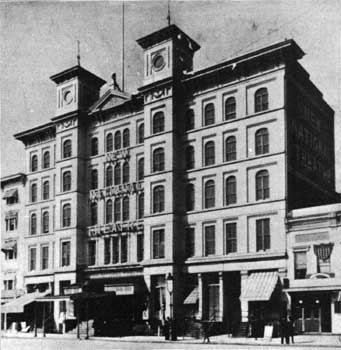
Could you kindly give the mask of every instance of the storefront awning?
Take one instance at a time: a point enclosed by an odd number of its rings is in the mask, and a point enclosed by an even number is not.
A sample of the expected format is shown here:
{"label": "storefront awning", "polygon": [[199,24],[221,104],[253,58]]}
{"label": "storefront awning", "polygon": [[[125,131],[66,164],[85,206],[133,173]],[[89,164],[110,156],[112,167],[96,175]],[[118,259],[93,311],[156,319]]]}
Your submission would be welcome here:
{"label": "storefront awning", "polygon": [[266,301],[270,300],[272,294],[275,288],[279,278],[277,272],[258,272],[256,273],[252,273],[248,278],[246,283],[246,287],[242,291],[241,298],[246,299],[250,301]]}
{"label": "storefront awning", "polygon": [[1,250],[5,252],[8,251],[15,251],[17,247],[17,242],[15,241],[8,241],[10,242],[6,242],[2,243],[1,248]]}
{"label": "storefront awning", "polygon": [[10,189],[6,191],[3,197],[3,199],[11,198],[19,196],[18,195],[18,191],[15,187],[14,189]]}
{"label": "storefront awning", "polygon": [[27,294],[8,303],[2,306],[1,311],[1,313],[20,313],[24,312],[24,306],[29,304],[33,302],[38,298],[40,298],[50,293],[50,290],[40,293],[39,292],[31,293]]}
{"label": "storefront awning", "polygon": [[196,304],[199,298],[199,294],[198,287],[195,287],[187,297],[184,302],[184,304],[188,305],[191,304]]}

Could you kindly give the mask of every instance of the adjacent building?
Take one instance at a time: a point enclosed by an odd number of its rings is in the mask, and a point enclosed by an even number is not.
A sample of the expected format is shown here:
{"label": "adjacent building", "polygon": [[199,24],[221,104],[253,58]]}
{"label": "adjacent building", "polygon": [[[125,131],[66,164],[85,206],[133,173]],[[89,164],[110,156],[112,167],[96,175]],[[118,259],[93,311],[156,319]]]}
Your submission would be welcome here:
{"label": "adjacent building", "polygon": [[[217,332],[246,333],[251,318],[274,323],[291,308],[291,283],[289,293],[283,293],[288,277],[292,279],[291,266],[288,272],[287,223],[288,213],[296,213],[305,207],[336,203],[340,199],[335,192],[334,113],[298,61],[304,54],[294,40],[286,40],[198,71],[193,71],[193,57],[200,46],[176,26],[172,25],[137,40],[144,55],[144,81],[136,94],[122,92],[115,80],[101,96],[100,91],[105,81],[78,65],[50,77],[56,85],[57,106],[56,113],[47,124],[16,134],[16,138],[24,143],[27,156],[27,179],[25,209],[26,229],[23,234],[24,284],[27,292],[37,290],[50,294],[38,301],[48,302],[55,329],[70,329],[77,319],[92,318],[96,334],[122,334],[126,332],[142,332],[143,327],[155,333],[167,316],[177,318],[178,328],[194,329],[193,319],[215,321]],[[87,301],[87,315],[80,314],[85,298],[77,299],[69,293],[85,291],[99,294]],[[169,278],[174,282],[174,290],[166,291]]]}

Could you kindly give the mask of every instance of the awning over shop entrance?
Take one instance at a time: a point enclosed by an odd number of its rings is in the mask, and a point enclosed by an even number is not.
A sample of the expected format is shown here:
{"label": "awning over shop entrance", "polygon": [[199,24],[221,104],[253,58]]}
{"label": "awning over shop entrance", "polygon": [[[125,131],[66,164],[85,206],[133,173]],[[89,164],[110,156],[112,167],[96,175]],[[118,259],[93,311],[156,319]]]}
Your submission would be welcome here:
{"label": "awning over shop entrance", "polygon": [[276,285],[278,281],[279,277],[277,272],[273,271],[274,272],[261,272],[253,273],[248,277],[245,289],[243,289],[241,297],[250,301],[266,301],[270,300],[272,294],[275,289]]}
{"label": "awning over shop entrance", "polygon": [[4,199],[16,197],[18,196],[18,192],[17,188],[15,188],[7,190],[2,198]]}
{"label": "awning over shop entrance", "polygon": [[199,298],[199,294],[198,287],[195,287],[187,297],[184,302],[184,304],[188,305],[192,304],[196,304]]}
{"label": "awning over shop entrance", "polygon": [[17,242],[13,240],[13,241],[6,242],[2,243],[1,248],[1,249],[3,252],[10,251],[16,251],[17,247]]}
{"label": "awning over shop entrance", "polygon": [[49,293],[51,292],[49,291],[45,291],[47,292],[38,293],[40,292],[31,293],[24,295],[23,296],[12,301],[2,306],[1,311],[1,313],[20,313],[24,312],[24,306],[29,304],[33,302],[38,298],[39,298],[43,297]]}

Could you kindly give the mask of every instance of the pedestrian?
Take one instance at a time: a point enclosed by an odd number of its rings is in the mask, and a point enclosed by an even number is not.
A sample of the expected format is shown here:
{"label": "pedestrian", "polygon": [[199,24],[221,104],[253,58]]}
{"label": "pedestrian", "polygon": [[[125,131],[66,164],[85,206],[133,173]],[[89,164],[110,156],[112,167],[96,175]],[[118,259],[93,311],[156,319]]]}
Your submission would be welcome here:
{"label": "pedestrian", "polygon": [[170,319],[168,316],[167,318],[164,322],[163,328],[164,332],[165,340],[169,340],[170,334]]}
{"label": "pedestrian", "polygon": [[280,322],[280,332],[281,340],[281,344],[284,344],[285,335],[286,331],[286,319],[283,315],[283,317],[281,317]]}
{"label": "pedestrian", "polygon": [[209,323],[208,321],[204,321],[203,324],[203,329],[204,337],[203,342],[204,344],[206,339],[208,344],[209,342],[210,344],[209,333],[210,329],[209,331],[210,326],[209,328]]}
{"label": "pedestrian", "polygon": [[292,317],[290,316],[289,315],[288,322],[288,335],[291,339],[291,343],[294,344],[294,321]]}
{"label": "pedestrian", "polygon": [[288,315],[285,322],[285,336],[286,344],[290,344],[290,339],[289,335],[290,331],[289,318]]}

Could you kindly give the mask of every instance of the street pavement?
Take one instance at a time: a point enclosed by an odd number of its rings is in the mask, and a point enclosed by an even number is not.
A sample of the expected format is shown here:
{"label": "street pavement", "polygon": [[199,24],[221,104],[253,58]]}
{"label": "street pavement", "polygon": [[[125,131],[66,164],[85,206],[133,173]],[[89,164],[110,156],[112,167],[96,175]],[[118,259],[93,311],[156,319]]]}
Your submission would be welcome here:
{"label": "street pavement", "polygon": [[202,340],[180,338],[175,342],[162,340],[164,339],[160,337],[135,337],[113,338],[92,338],[88,340],[83,339],[79,340],[73,335],[56,335],[48,334],[44,339],[40,333],[36,339],[30,334],[13,334],[9,335],[4,335],[1,339],[1,350],[100,350],[104,350],[108,349],[112,350],[119,349],[139,350],[168,349],[232,349],[269,349],[290,348],[290,350],[311,348],[316,349],[341,349],[341,342],[338,336],[296,336],[295,344],[285,345],[280,345],[280,339],[274,339],[270,342],[263,339],[237,338],[229,338],[225,335],[211,337],[211,343],[203,345]]}

